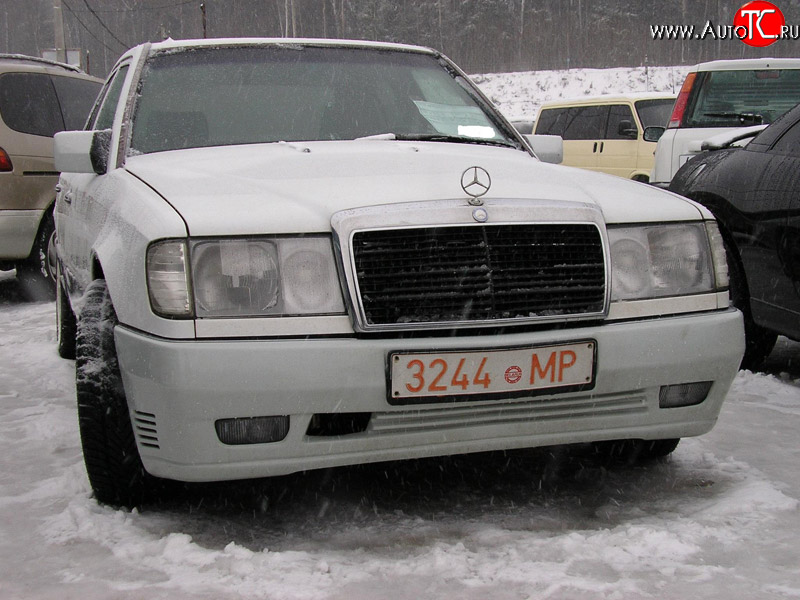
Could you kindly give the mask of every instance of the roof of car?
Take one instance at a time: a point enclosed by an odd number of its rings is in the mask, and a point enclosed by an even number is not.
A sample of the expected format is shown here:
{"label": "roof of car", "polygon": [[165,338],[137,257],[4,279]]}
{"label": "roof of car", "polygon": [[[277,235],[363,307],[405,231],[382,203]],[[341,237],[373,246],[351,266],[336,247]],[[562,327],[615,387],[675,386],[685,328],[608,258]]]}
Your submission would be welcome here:
{"label": "roof of car", "polygon": [[760,69],[800,69],[800,58],[757,58],[752,59],[718,60],[701,63],[692,68],[691,71],[745,70]]}
{"label": "roof of car", "polygon": [[50,60],[43,58],[36,57],[19,54],[4,54],[0,53],[0,63],[23,64],[31,66],[50,67],[60,68],[78,73],[84,73],[79,67],[65,63]]}
{"label": "roof of car", "polygon": [[566,98],[557,100],[553,100],[542,103],[541,108],[547,108],[555,106],[578,105],[599,103],[620,102],[661,99],[675,100],[676,95],[668,92],[641,92],[639,93],[605,95],[584,96],[573,98]]}
{"label": "roof of car", "polygon": [[294,46],[316,46],[368,48],[420,52],[431,54],[437,54],[433,49],[426,47],[395,43],[379,42],[360,40],[350,40],[315,38],[213,38],[211,39],[199,39],[177,40],[169,39],[151,44],[151,51],[157,51],[198,47],[213,47],[250,45],[257,46],[261,45]]}

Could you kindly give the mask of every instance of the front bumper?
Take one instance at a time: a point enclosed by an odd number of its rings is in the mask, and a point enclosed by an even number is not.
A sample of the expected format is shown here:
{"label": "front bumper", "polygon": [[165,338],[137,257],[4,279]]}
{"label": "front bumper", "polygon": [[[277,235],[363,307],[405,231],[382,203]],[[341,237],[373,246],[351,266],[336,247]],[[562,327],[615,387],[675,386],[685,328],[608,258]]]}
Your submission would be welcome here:
{"label": "front bumper", "polygon": [[[280,475],[310,469],[389,460],[624,438],[665,439],[700,435],[712,429],[743,354],[744,338],[740,312],[732,310],[565,329],[486,336],[398,339],[321,338],[184,341],[157,339],[119,325],[115,332],[120,368],[135,430],[140,420],[146,422],[147,438],[136,437],[145,468],[153,475],[185,481],[207,481]],[[596,381],[593,390],[499,400],[393,406],[387,401],[387,355],[395,351],[434,351],[553,344],[589,339],[597,341]],[[281,442],[232,446],[221,443],[214,426],[218,419],[290,415],[289,433]],[[372,413],[369,425],[363,432],[331,437],[307,436],[308,424],[316,413]],[[695,406],[659,409],[660,386],[712,380],[713,384],[705,401]]]}

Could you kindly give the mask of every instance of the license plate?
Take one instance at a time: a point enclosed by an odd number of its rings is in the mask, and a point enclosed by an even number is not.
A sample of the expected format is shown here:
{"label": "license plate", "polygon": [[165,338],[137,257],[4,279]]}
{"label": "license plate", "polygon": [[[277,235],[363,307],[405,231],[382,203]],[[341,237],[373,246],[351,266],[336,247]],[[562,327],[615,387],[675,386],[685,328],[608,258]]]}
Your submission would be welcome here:
{"label": "license plate", "polygon": [[524,395],[538,390],[561,391],[586,388],[593,383],[596,344],[593,340],[559,345],[495,350],[439,352],[435,353],[394,353],[390,355],[390,403],[409,403],[418,398],[433,401],[438,398],[484,395]]}

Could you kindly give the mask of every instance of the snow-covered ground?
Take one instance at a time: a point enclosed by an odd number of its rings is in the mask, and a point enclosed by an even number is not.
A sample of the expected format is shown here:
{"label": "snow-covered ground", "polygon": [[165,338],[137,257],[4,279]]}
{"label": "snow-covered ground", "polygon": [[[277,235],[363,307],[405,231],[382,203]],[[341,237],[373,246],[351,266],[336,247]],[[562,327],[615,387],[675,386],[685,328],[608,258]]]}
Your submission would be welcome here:
{"label": "snow-covered ground", "polygon": [[700,438],[684,440],[670,459],[662,463],[608,469],[585,461],[581,453],[560,448],[335,470],[255,482],[191,487],[174,501],[131,513],[100,506],[92,499],[82,462],[77,429],[72,362],[58,359],[54,346],[54,304],[21,301],[10,273],[0,276],[0,599],[104,600],[109,599],[415,599],[423,598],[506,599],[658,598],[777,599],[800,598],[800,445],[800,344],[781,339],[765,374],[742,372],[736,380],[715,430]]}
{"label": "snow-covered ground", "polygon": [[[587,460],[578,450],[556,448],[332,470],[261,481],[191,487],[170,502],[130,512],[99,506],[91,497],[79,446],[73,382],[74,363],[56,357],[53,303],[28,303],[21,299],[12,272],[0,275],[0,600],[213,599],[509,599],[800,599],[800,444],[800,344],[782,338],[763,373],[740,372],[713,432],[683,441],[670,459],[656,464],[607,468]],[[517,106],[537,77],[523,73],[516,87],[513,75],[487,75],[482,84],[503,108]],[[565,95],[621,91],[636,76],[620,74],[614,90],[612,72],[569,72],[583,84],[564,83]],[[563,75],[555,74],[547,92],[555,94]]]}
{"label": "snow-covered ground", "polygon": [[800,428],[800,344],[782,340],[768,367],[774,374],[740,373],[713,433],[683,441],[670,460],[658,464],[608,469],[583,461],[580,452],[554,449],[343,469],[257,482],[192,487],[174,501],[130,513],[100,506],[91,498],[78,443],[72,362],[57,358],[54,342],[54,304],[21,301],[9,273],[0,278],[0,599],[266,598],[270,599],[567,598],[800,598],[800,478],[797,433]]}

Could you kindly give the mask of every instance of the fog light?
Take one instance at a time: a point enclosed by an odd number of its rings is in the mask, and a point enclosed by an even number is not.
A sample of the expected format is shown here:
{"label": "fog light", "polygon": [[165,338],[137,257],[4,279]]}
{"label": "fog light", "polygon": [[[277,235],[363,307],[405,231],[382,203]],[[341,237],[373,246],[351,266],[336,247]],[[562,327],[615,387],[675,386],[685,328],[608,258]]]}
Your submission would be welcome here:
{"label": "fog light", "polygon": [[709,381],[707,382],[698,382],[665,386],[661,386],[659,394],[659,404],[660,408],[669,408],[690,406],[699,404],[705,400],[713,383]]}
{"label": "fog light", "polygon": [[237,445],[267,443],[282,441],[287,435],[289,430],[289,416],[272,416],[268,417],[238,418],[219,420],[215,422],[215,427],[219,440],[223,443],[229,445]]}

